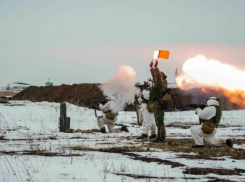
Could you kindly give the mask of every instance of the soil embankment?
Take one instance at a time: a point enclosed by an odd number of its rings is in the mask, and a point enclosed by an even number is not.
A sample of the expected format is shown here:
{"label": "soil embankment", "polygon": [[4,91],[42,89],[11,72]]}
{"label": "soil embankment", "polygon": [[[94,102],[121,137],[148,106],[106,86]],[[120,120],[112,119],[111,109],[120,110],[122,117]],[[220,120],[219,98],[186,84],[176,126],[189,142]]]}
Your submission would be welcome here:
{"label": "soil embankment", "polygon": [[15,100],[28,100],[36,102],[46,101],[51,102],[66,102],[80,106],[88,107],[92,107],[94,105],[94,101],[97,101],[104,100],[104,97],[97,84],[84,84],[64,85],[64,84],[60,86],[50,86],[46,87],[40,86],[42,87],[33,86],[29,87],[16,95],[12,98]]}
{"label": "soil embankment", "polygon": [[[54,86],[42,87],[32,86],[15,95],[12,99],[17,100],[29,100],[35,102],[47,101],[50,102],[66,102],[80,106],[91,108],[99,104],[95,104],[95,101],[101,101],[105,98],[103,94],[99,88],[98,89],[98,84],[84,84],[64,85],[59,86]],[[211,89],[208,89],[204,92],[197,88],[186,91],[177,88],[173,88],[171,92],[172,98],[172,102],[169,110],[193,110],[193,108],[189,108],[185,105],[192,104],[206,104],[206,99],[211,96],[215,96],[221,98],[221,105],[222,109],[226,110],[239,109],[239,108],[236,104],[229,102],[229,101],[222,92],[218,92]],[[134,107],[132,105],[128,105],[125,110],[134,110]]]}

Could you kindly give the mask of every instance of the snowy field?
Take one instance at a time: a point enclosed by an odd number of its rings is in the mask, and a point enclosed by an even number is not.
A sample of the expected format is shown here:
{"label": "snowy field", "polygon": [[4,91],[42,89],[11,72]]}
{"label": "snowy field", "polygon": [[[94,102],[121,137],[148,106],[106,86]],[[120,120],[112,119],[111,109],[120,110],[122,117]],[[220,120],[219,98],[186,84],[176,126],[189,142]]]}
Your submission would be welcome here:
{"label": "snowy field", "polygon": [[[225,181],[245,181],[245,111],[224,111],[217,134],[217,138],[231,138],[240,141],[234,144],[234,149],[229,149],[226,147],[221,147],[223,151],[230,151],[218,157],[202,158],[195,158],[201,149],[186,153],[182,151],[177,152],[173,147],[160,144],[152,146],[150,141],[146,140],[141,141],[136,139],[141,133],[141,128],[136,123],[136,112],[120,112],[118,118],[117,124],[122,124],[127,125],[130,133],[103,134],[97,132],[98,128],[94,114],[94,110],[76,106],[67,103],[67,116],[71,118],[71,128],[81,132],[73,133],[60,133],[58,127],[60,108],[58,103],[19,101],[11,101],[10,104],[0,104],[0,182],[20,182],[24,181],[43,182],[66,182],[79,181],[83,182],[106,181],[110,182],[147,181]],[[189,127],[199,123],[198,118],[193,111],[184,111],[180,112],[166,112],[165,117],[165,122],[168,141],[189,141],[187,148],[183,142],[183,146],[187,151],[191,146],[191,138]],[[219,150],[218,147],[211,147],[207,150]],[[233,152],[239,154],[235,157],[230,157]],[[99,115],[101,111],[97,111]]]}

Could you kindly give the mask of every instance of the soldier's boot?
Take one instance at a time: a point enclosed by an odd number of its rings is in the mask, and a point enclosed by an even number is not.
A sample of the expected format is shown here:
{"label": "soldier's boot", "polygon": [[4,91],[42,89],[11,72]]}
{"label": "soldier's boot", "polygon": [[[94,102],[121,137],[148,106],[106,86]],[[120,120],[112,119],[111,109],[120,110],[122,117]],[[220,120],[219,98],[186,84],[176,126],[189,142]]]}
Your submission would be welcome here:
{"label": "soldier's boot", "polygon": [[230,147],[231,148],[233,148],[233,143],[231,139],[227,139],[226,141],[226,145]]}
{"label": "soldier's boot", "polygon": [[160,128],[159,127],[158,133],[158,135],[155,141],[154,139],[152,142],[160,143],[164,142],[166,133],[165,131],[165,127],[164,126]]}
{"label": "soldier's boot", "polygon": [[158,142],[159,141],[159,137],[156,138],[156,139],[151,142]]}
{"label": "soldier's boot", "polygon": [[155,135],[157,134],[153,134],[151,135],[150,135],[149,139],[150,137],[150,139],[158,137]]}
{"label": "soldier's boot", "polygon": [[143,139],[148,138],[148,135],[147,134],[143,134],[136,139]]}
{"label": "soldier's boot", "polygon": [[105,127],[104,127],[100,129],[101,133],[106,133],[106,131]]}
{"label": "soldier's boot", "polygon": [[158,126],[157,129],[157,135],[156,139],[151,142],[158,142],[160,138],[159,139],[160,135],[160,130]]}
{"label": "soldier's boot", "polygon": [[124,131],[128,133],[129,131],[127,127],[128,126],[122,126],[121,130]]}
{"label": "soldier's boot", "polygon": [[156,139],[151,142],[159,143],[163,143],[165,139],[159,138],[157,137]]}
{"label": "soldier's boot", "polygon": [[203,145],[196,145],[196,144],[191,147],[193,148],[203,148],[205,146]]}

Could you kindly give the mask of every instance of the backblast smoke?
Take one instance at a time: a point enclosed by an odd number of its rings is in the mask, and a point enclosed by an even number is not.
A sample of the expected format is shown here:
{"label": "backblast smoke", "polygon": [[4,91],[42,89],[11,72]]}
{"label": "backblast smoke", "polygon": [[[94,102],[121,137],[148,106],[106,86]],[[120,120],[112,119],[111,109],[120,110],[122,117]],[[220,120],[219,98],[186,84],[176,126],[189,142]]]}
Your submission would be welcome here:
{"label": "backblast smoke", "polygon": [[136,73],[131,66],[120,66],[119,68],[113,76],[107,81],[103,84],[99,86],[105,96],[112,95],[116,98],[116,106],[113,110],[113,112],[118,112],[124,110],[127,104],[131,104],[135,94],[136,94],[135,81],[135,77]]}

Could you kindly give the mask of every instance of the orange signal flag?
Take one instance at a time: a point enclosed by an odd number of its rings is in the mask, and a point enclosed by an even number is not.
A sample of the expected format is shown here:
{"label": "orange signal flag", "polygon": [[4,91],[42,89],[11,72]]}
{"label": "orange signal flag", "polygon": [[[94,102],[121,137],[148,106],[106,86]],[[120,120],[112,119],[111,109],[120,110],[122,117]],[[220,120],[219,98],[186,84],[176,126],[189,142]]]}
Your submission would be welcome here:
{"label": "orange signal flag", "polygon": [[165,50],[159,50],[158,58],[166,59],[170,58],[169,57],[170,52]]}

